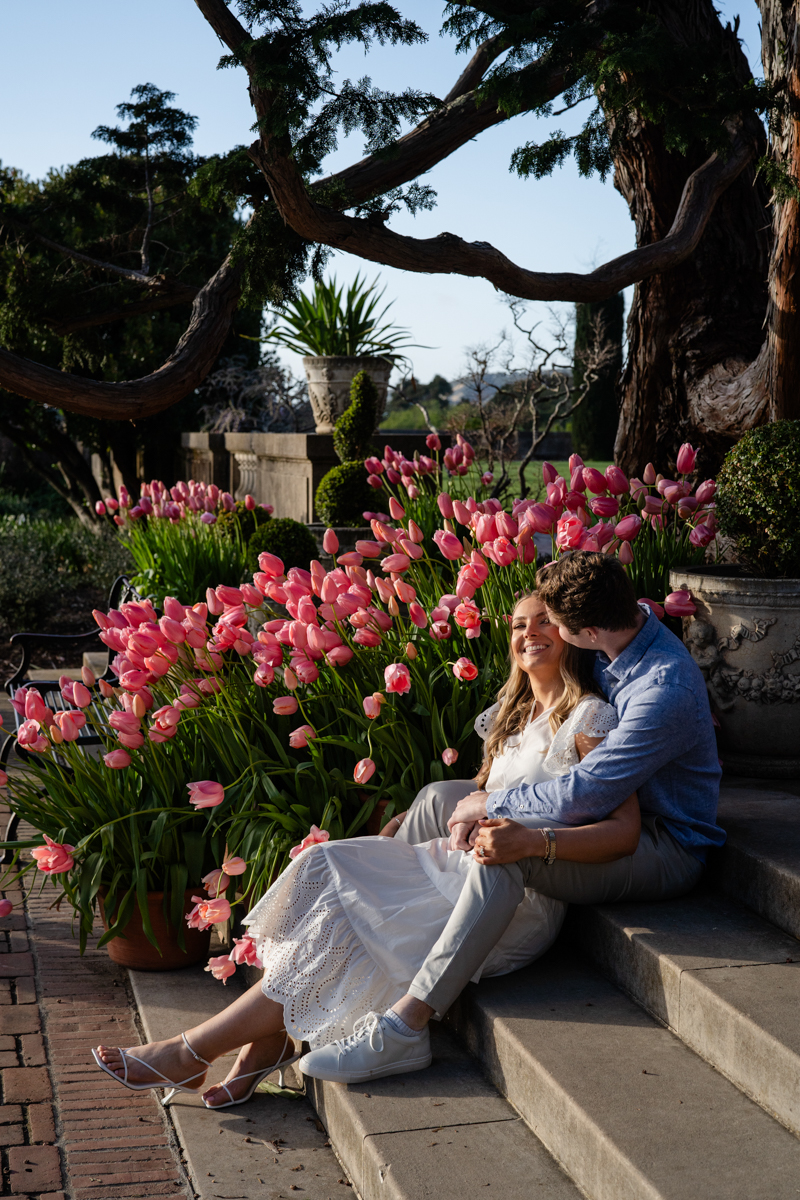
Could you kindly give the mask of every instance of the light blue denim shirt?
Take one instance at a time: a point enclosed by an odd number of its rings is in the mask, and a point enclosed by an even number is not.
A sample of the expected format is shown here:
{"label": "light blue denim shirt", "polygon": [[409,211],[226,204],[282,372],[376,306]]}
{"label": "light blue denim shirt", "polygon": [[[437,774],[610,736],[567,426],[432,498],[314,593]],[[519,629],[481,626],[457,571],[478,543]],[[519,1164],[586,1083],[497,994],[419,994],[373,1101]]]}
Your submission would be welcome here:
{"label": "light blue denim shirt", "polygon": [[726,834],[715,822],[721,773],[705,683],[701,672],[681,642],[643,605],[647,619],[637,636],[614,661],[598,652],[594,676],[619,715],[619,724],[579,766],[550,781],[490,793],[487,800],[488,816],[514,818],[539,813],[570,825],[591,823],[605,817],[637,790],[642,813],[659,815],[675,840],[703,861],[707,847],[723,845]]}

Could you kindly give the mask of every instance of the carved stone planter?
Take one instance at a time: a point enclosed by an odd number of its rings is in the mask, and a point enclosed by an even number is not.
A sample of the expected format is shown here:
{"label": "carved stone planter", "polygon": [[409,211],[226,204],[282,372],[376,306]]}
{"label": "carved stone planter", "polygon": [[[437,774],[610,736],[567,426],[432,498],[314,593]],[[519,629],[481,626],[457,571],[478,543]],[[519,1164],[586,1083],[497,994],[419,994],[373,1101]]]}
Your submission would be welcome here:
{"label": "carved stone planter", "polygon": [[725,770],[732,774],[788,779],[800,773],[800,579],[767,579],[741,575],[735,567],[698,567],[670,572],[672,589],[690,589],[697,605],[696,617],[684,620],[684,641],[706,679],[711,705],[721,725],[720,750]]}
{"label": "carved stone planter", "polygon": [[315,430],[316,434],[332,434],[336,420],[350,403],[350,389],[354,376],[363,370],[367,372],[376,384],[379,395],[379,415],[384,410],[392,364],[384,358],[370,357],[309,356],[302,359],[308,384],[310,400],[316,424]]}

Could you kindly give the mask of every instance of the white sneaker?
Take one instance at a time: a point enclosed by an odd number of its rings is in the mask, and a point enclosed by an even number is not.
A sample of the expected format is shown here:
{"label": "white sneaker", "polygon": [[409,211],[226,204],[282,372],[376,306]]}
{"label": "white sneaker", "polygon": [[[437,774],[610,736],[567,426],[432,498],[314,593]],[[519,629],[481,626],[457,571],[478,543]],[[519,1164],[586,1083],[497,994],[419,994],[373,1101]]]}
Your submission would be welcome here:
{"label": "white sneaker", "polygon": [[345,1038],[311,1051],[300,1059],[299,1068],[305,1075],[330,1082],[357,1083],[380,1077],[415,1071],[429,1066],[432,1059],[428,1026],[412,1037],[400,1034],[378,1013],[370,1012],[356,1021],[353,1033]]}

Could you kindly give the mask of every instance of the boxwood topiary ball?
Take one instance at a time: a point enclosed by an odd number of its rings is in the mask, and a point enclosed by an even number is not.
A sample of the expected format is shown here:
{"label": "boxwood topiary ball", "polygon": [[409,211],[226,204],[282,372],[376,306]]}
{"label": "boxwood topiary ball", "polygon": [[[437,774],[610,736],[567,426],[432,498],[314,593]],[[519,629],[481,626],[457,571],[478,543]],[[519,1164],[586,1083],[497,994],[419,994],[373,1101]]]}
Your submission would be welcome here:
{"label": "boxwood topiary ball", "polygon": [[717,510],[721,531],[736,540],[741,561],[757,575],[800,579],[800,420],[782,420],[748,431],[727,454],[717,480]]}
{"label": "boxwood topiary ball", "polygon": [[270,520],[270,513],[258,506],[252,510],[248,510],[243,500],[236,502],[235,508],[229,512],[224,510],[218,514],[217,528],[233,534],[236,524],[238,524],[244,544],[248,544],[254,530]]}
{"label": "boxwood topiary ball", "polygon": [[364,524],[363,511],[373,508],[375,493],[367,482],[367,473],[361,460],[343,463],[331,469],[323,478],[318,487],[315,499],[315,505],[321,521],[330,526],[360,526]]}
{"label": "boxwood topiary ball", "polygon": [[292,567],[299,567],[307,570],[311,560],[317,557],[318,551],[316,540],[306,525],[289,518],[280,518],[271,520],[257,528],[248,542],[247,551],[246,570],[249,575],[260,570],[258,559],[259,554],[266,551],[277,556],[282,560],[287,571]]}

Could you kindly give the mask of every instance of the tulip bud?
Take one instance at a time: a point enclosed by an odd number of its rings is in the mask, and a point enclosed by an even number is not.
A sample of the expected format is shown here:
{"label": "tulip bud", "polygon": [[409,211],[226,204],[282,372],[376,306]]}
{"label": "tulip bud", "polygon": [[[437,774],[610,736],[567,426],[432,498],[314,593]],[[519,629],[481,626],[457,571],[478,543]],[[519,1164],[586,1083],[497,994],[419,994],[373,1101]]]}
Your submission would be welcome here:
{"label": "tulip bud", "polygon": [[646,466],[643,475],[643,481],[646,485],[651,486],[656,483],[656,473],[654,465],[650,461]]}
{"label": "tulip bud", "polygon": [[83,683],[88,689],[94,686],[96,682],[96,677],[89,667],[85,666],[81,670],[81,674]]}
{"label": "tulip bud", "polygon": [[147,707],[144,698],[140,695],[136,694],[134,697],[132,704],[132,710],[134,715],[141,720],[146,715]]}
{"label": "tulip bud", "polygon": [[627,541],[623,541],[620,547],[618,555],[618,559],[623,566],[630,565],[634,560],[633,552],[630,543]]}
{"label": "tulip bud", "polygon": [[323,537],[323,548],[326,554],[334,555],[338,552],[339,546],[339,540],[333,529],[328,528]]}
{"label": "tulip bud", "polygon": [[412,642],[407,642],[405,649],[405,654],[408,659],[413,661],[417,657],[418,653],[416,648]]}

